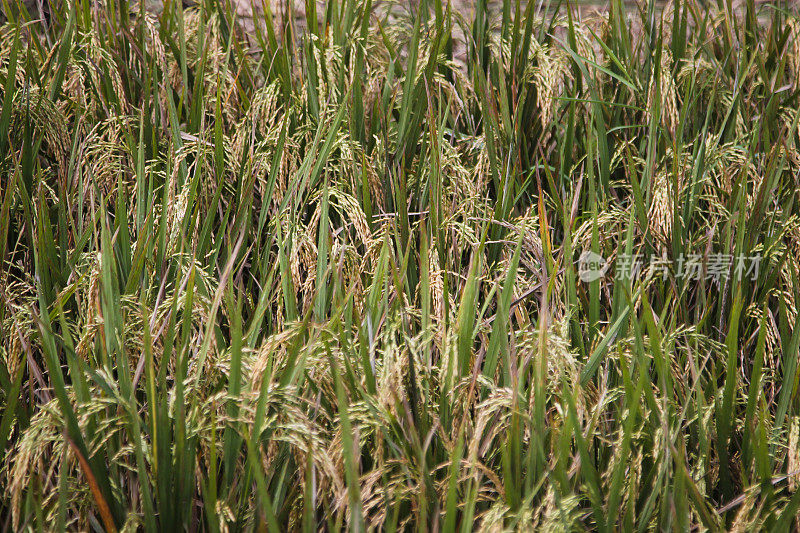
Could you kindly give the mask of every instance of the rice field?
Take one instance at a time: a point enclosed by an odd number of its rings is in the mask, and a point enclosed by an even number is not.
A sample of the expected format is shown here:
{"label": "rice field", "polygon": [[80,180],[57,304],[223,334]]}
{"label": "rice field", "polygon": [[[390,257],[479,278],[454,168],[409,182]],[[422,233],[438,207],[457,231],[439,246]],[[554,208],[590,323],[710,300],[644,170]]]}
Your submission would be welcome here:
{"label": "rice field", "polygon": [[3,0],[0,33],[0,531],[602,531],[797,531],[800,527],[800,330],[797,305],[800,290],[800,8],[789,2],[610,2],[602,12],[577,9],[565,2],[388,3],[363,0],[307,1],[298,24],[291,3],[261,2],[253,25],[243,26],[234,5],[221,0],[167,1],[156,13],[143,1],[52,0],[40,9],[18,0]]}

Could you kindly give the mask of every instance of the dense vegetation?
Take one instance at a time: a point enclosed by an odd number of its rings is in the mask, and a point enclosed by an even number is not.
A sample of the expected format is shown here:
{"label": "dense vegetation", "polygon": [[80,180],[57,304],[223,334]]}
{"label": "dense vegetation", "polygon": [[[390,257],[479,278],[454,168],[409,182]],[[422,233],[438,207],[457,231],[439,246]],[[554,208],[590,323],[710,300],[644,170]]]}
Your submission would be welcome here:
{"label": "dense vegetation", "polygon": [[[393,4],[354,0],[306,5],[302,24],[288,5],[261,13],[245,31],[229,3],[205,0],[188,8],[169,0],[157,15],[138,2],[52,1],[46,18],[3,1],[7,21],[0,34],[0,529],[171,531],[403,529],[423,531],[781,529],[797,528],[800,418],[798,301],[800,244],[800,20],[784,5],[690,3],[626,5],[614,0],[603,15],[590,16],[553,4],[479,1],[469,13],[437,0]],[[580,260],[588,251],[609,260],[606,275],[584,277]],[[719,258],[759,257],[758,270],[744,273]],[[636,276],[625,276],[621,265],[635,253],[646,259]],[[699,266],[694,276],[678,269],[689,257]]]}

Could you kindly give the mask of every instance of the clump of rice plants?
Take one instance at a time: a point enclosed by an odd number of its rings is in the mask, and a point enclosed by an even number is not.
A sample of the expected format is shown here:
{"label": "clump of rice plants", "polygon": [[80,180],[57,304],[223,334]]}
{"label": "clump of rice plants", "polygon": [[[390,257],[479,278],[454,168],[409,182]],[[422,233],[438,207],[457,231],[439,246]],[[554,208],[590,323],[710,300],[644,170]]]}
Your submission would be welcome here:
{"label": "clump of rice plants", "polygon": [[260,3],[245,25],[235,5],[222,0],[168,1],[156,11],[145,1],[51,0],[46,9],[4,2],[0,41],[0,528],[4,530],[269,531],[791,530],[800,527],[800,432],[798,296],[800,292],[800,11],[788,4],[677,1],[634,4],[613,0],[601,11],[574,8],[567,2],[384,2],[360,0]]}

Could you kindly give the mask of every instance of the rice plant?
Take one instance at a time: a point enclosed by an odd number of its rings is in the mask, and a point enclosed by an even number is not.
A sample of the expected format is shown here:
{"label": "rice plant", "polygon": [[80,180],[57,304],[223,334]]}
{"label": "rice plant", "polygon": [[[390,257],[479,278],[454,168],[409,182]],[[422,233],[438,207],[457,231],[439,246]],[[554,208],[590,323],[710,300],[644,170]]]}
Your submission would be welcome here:
{"label": "rice plant", "polygon": [[594,11],[565,1],[452,3],[349,0],[256,3],[53,0],[45,4],[3,0],[0,33],[0,527],[4,531],[487,531],[798,530],[800,526],[800,329],[796,304],[800,295],[800,12],[795,4],[685,0],[633,4],[615,0]]}

